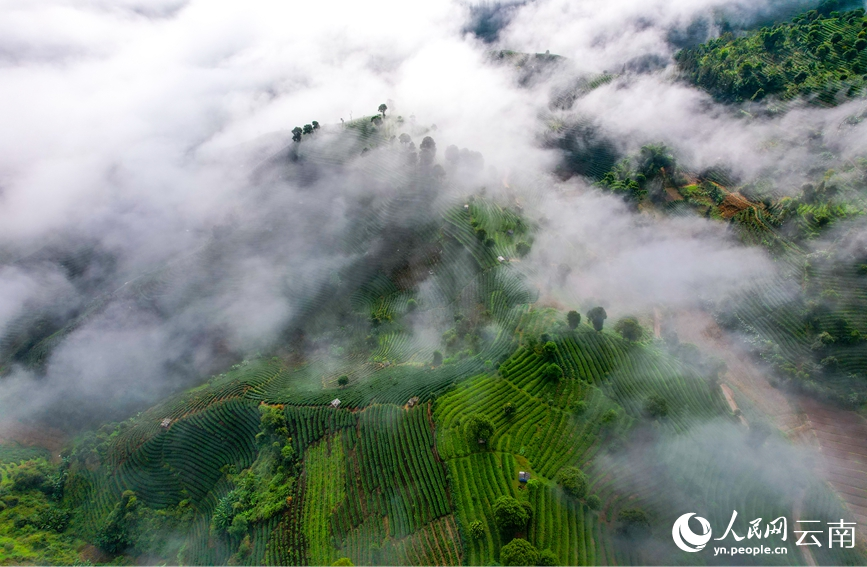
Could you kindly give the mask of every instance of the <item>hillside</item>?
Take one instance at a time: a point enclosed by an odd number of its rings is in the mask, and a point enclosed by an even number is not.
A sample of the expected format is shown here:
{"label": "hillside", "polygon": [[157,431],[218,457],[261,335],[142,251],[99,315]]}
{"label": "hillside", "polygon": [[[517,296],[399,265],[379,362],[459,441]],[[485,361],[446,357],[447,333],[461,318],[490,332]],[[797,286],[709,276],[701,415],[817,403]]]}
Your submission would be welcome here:
{"label": "hillside", "polygon": [[696,48],[683,50],[677,54],[678,65],[691,82],[713,94],[716,99],[729,102],[756,101],[769,96],[783,101],[802,98],[826,105],[832,105],[857,96],[863,91],[867,66],[867,25],[863,8],[845,12],[830,11],[826,9],[813,10],[795,18],[792,22],[776,24],[738,37],[729,33]]}
{"label": "hillside", "polygon": [[[79,542],[93,542],[101,549],[100,562],[115,555],[188,564],[329,564],[344,556],[356,564],[489,564],[497,561],[510,535],[499,528],[494,510],[497,499],[506,495],[531,506],[531,518],[518,530],[540,551],[549,550],[560,564],[674,562],[675,556],[646,545],[623,518],[632,509],[664,526],[681,508],[708,501],[699,493],[691,504],[660,498],[685,482],[713,488],[717,500],[762,517],[786,513],[789,493],[771,493],[760,475],[754,492],[743,485],[758,470],[748,460],[732,472],[730,459],[702,433],[706,423],[720,419],[728,423],[727,444],[735,453],[756,450],[753,439],[739,429],[719,387],[719,366],[681,346],[656,341],[640,325],[627,339],[607,329],[595,330],[588,320],[567,323],[566,313],[534,304],[537,295],[527,286],[516,244],[533,242],[533,223],[501,201],[476,194],[449,205],[401,238],[420,242],[389,266],[375,271],[348,268],[338,275],[332,292],[318,298],[303,328],[304,358],[291,351],[245,360],[193,390],[172,398],[128,420],[79,438],[58,466],[44,463],[28,494],[64,517],[62,542],[45,546],[25,539],[6,551],[6,561],[61,563]],[[38,532],[47,526],[9,495],[0,518],[7,532],[20,524]],[[408,198],[397,195],[374,206],[359,226],[382,221]],[[833,498],[818,491],[809,508],[830,518],[840,514]],[[585,488],[564,489],[565,475],[574,466],[587,478]],[[439,322],[442,338],[432,338],[414,332],[424,320]],[[15,490],[15,472],[33,464],[7,465],[4,491]],[[63,478],[59,493],[47,491],[45,478]],[[420,197],[430,188],[423,175],[416,180]],[[336,328],[317,322],[335,317],[345,322]],[[519,470],[530,474],[530,483],[519,483]],[[12,455],[5,462],[20,462],[25,455]]]}
{"label": "hillside", "polygon": [[[166,66],[173,98],[147,98],[139,86],[125,99],[135,119],[116,128],[134,132],[167,113],[166,124],[121,151],[92,149],[107,166],[75,156],[84,148],[118,146],[110,131],[30,165],[29,177],[61,188],[53,200],[21,192],[16,170],[1,159],[0,216],[43,199],[57,210],[0,232],[0,565],[867,565],[866,526],[856,524],[852,545],[802,546],[798,523],[867,522],[867,129],[867,20],[864,9],[830,2],[782,6],[675,2],[651,8],[628,2],[553,5],[539,2],[413,6],[398,31],[387,21],[396,6],[351,12],[365,32],[322,24],[332,6],[288,33],[274,6],[223,11],[198,5],[118,11],[152,34],[128,49],[162,73],[149,49],[164,41],[166,61],[184,60],[183,72]],[[226,29],[172,27],[175,22],[214,16]],[[353,115],[345,100],[388,100]],[[49,76],[64,65],[44,65],[41,51],[26,54]],[[96,69],[111,41],[85,55]],[[203,49],[198,34],[221,38]],[[390,89],[411,103],[385,99]],[[323,121],[299,118],[312,108]],[[199,115],[195,105],[221,101]]]}

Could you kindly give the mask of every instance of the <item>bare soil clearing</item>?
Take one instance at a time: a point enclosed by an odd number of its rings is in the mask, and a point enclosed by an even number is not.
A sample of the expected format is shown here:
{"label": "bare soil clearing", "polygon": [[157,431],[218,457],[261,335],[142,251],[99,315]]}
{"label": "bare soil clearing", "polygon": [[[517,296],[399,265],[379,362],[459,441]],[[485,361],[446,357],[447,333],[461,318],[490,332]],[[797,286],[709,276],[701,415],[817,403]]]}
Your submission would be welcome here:
{"label": "bare soil clearing", "polygon": [[719,209],[723,217],[727,219],[732,217],[742,210],[755,206],[754,204],[739,193],[735,192],[736,193],[728,193],[721,204],[719,205]]}
{"label": "bare soil clearing", "polygon": [[16,442],[23,446],[45,448],[51,453],[52,461],[59,462],[60,458],[60,452],[68,440],[67,434],[63,431],[45,426],[39,426],[32,424],[25,424],[18,421],[7,420],[0,422],[0,443],[12,441]]}
{"label": "bare soil clearing", "polygon": [[796,407],[783,392],[771,386],[766,375],[751,359],[749,353],[735,345],[725,334],[709,314],[698,310],[692,310],[669,317],[662,325],[672,327],[677,333],[680,341],[695,344],[703,351],[719,357],[725,362],[727,370],[721,377],[722,381],[730,384],[754,406],[774,421],[777,427],[787,434],[796,434],[803,421]]}
{"label": "bare soil clearing", "polygon": [[[734,394],[730,387],[725,384],[721,384],[720,387],[727,402],[731,410],[735,413],[739,411],[736,401],[734,399]],[[747,421],[743,416],[744,415],[739,415],[740,422],[747,427],[749,425]]]}
{"label": "bare soil clearing", "polygon": [[819,449],[822,454],[822,473],[846,504],[861,527],[867,526],[867,421],[856,413],[828,406],[814,399],[803,397],[798,400],[808,419],[818,441]]}
{"label": "bare soil clearing", "polygon": [[[867,523],[867,421],[857,413],[830,406],[820,401],[802,396],[792,396],[770,386],[766,376],[753,362],[749,354],[741,349],[728,338],[708,314],[698,311],[690,311],[678,315],[667,322],[676,330],[681,341],[692,342],[707,352],[711,352],[725,361],[728,369],[722,379],[730,383],[757,408],[773,419],[777,426],[794,442],[815,447],[823,457],[815,461],[818,467],[817,473],[826,479],[851,512],[865,538]],[[723,383],[722,388],[731,407],[735,400],[729,400],[731,390]],[[815,559],[808,557],[807,564],[815,564]],[[795,503],[796,510],[802,503]]]}

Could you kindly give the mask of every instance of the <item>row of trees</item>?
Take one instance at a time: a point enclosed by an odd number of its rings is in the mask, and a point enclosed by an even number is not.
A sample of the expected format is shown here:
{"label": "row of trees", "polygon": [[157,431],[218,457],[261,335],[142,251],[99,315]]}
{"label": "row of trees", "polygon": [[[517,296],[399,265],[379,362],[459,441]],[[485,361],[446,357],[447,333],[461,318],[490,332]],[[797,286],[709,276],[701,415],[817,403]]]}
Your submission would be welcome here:
{"label": "row of trees", "polygon": [[557,564],[556,557],[553,563],[539,563],[540,555],[537,549],[525,539],[517,536],[526,531],[527,527],[533,516],[533,509],[528,501],[520,501],[510,496],[502,496],[495,500],[492,507],[496,526],[504,539],[512,539],[501,548],[500,555],[500,564],[505,565],[522,565]]}
{"label": "row of trees", "polygon": [[[302,136],[313,134],[315,131],[320,129],[320,125],[318,121],[314,120],[310,123],[306,124],[302,127],[297,126],[292,129],[292,137],[293,141],[298,142],[302,141]],[[374,116],[371,121],[381,122],[385,117],[388,107],[384,103],[379,105],[378,110],[379,114]]]}
{"label": "row of trees", "polygon": [[302,135],[309,135],[320,129],[320,125],[318,121],[315,120],[310,123],[303,126],[303,128],[297,126],[293,128],[292,133],[292,138],[294,142],[300,142],[302,139]]}
{"label": "row of trees", "polygon": [[[643,329],[637,319],[632,316],[628,316],[619,320],[613,328],[626,339],[634,342],[640,340],[643,334]],[[596,331],[602,331],[604,323],[608,316],[604,308],[598,306],[589,310],[586,316]],[[567,323],[570,329],[575,330],[581,322],[581,315],[575,310],[567,312]]]}

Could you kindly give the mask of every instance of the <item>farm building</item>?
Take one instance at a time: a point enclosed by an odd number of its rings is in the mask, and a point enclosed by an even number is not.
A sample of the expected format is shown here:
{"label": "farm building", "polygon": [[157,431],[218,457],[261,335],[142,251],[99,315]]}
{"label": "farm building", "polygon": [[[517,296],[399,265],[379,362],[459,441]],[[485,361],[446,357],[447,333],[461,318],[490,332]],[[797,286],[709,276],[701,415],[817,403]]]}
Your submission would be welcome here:
{"label": "farm building", "polygon": [[166,429],[170,426],[171,422],[171,418],[165,418],[161,421],[160,425],[162,428],[166,428]]}
{"label": "farm building", "polygon": [[336,398],[330,402],[330,406],[336,409],[337,408],[339,408],[341,401],[337,398]]}
{"label": "farm building", "polygon": [[415,405],[419,403],[419,397],[415,396],[409,399],[407,404],[409,408],[411,408],[415,406]]}

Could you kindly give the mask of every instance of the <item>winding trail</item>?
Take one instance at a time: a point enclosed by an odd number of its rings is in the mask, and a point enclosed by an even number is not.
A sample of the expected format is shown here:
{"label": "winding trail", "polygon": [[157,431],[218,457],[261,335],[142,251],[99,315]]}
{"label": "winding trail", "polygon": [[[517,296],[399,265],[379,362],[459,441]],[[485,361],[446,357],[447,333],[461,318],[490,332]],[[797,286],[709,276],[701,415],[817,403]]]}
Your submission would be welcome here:
{"label": "winding trail", "polygon": [[728,338],[709,314],[698,310],[692,310],[679,313],[667,319],[663,325],[676,331],[681,342],[695,343],[702,351],[713,353],[725,362],[727,369],[725,374],[721,377],[729,391],[726,398],[732,397],[731,406],[738,394],[746,401],[771,419],[777,427],[791,438],[797,438],[804,419],[797,407],[786,394],[771,386],[765,373],[752,360],[751,355]]}
{"label": "winding trail", "polygon": [[[732,410],[737,407],[734,397],[737,393],[756,409],[772,419],[775,425],[794,443],[813,448],[822,456],[814,461],[817,474],[824,478],[843,502],[857,523],[861,541],[867,540],[867,420],[855,412],[834,407],[812,398],[785,393],[771,386],[766,375],[753,361],[752,356],[727,337],[709,314],[699,311],[691,311],[678,314],[663,323],[677,332],[681,341],[695,343],[702,351],[711,352],[725,361],[727,370],[723,378],[725,382],[734,386],[735,392],[726,384],[720,385]],[[815,559],[807,546],[801,546],[807,565],[816,565]],[[793,516],[798,518],[803,505],[803,494],[793,504]]]}
{"label": "winding trail", "polygon": [[846,504],[858,525],[863,537],[867,535],[867,420],[854,412],[832,407],[810,398],[800,397],[799,402],[809,421],[811,430],[818,440],[818,448],[821,453],[820,472],[828,481],[831,486]]}
{"label": "winding trail", "polygon": [[[726,384],[720,384],[720,387],[727,402],[732,412],[737,414],[740,411],[735,400],[733,392],[730,387]],[[749,424],[743,415],[739,414],[739,418],[741,423],[745,426],[749,426]]]}

